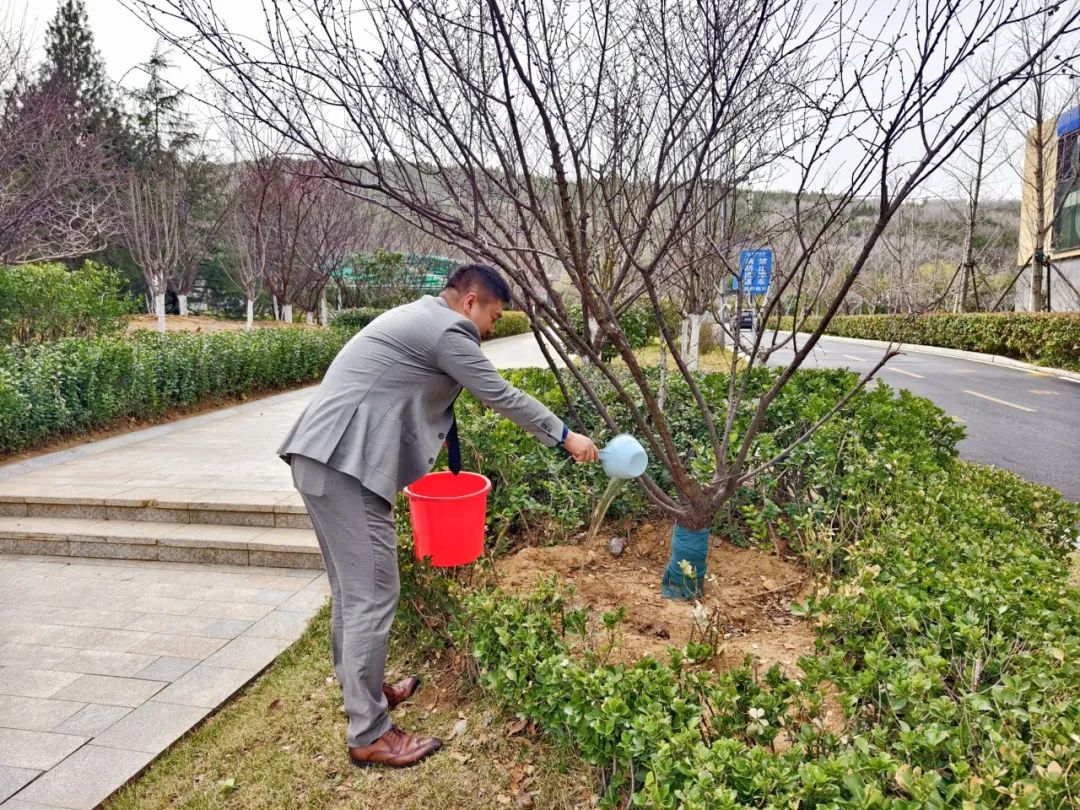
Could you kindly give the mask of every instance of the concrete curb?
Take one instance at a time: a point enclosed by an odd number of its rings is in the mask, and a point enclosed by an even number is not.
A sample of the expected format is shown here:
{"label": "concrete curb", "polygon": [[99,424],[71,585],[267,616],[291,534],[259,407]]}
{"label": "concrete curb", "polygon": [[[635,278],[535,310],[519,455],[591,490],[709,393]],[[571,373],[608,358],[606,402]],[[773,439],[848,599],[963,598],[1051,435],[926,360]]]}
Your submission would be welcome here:
{"label": "concrete curb", "polygon": [[[1052,375],[1071,382],[1080,383],[1080,372],[1035,365],[1011,358],[996,355],[939,347],[905,343],[893,344],[883,341],[845,337],[826,334],[821,337],[825,339],[884,349],[891,345],[900,345],[904,351],[948,357],[1012,368],[1018,370]],[[799,339],[808,339],[811,335],[804,333],[797,333]]]}

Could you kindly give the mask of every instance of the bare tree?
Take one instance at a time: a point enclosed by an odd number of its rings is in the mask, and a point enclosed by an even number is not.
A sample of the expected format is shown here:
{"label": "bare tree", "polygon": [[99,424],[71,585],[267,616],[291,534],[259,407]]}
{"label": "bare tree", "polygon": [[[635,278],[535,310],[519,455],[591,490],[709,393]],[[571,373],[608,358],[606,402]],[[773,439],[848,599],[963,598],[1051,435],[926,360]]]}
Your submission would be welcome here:
{"label": "bare tree", "polygon": [[[170,282],[190,276],[205,257],[219,226],[218,221],[208,224],[200,218],[193,192],[192,172],[199,170],[178,160],[166,158],[149,167],[136,167],[129,171],[122,215],[122,227],[124,242],[143,272],[153,310],[157,314],[158,331],[165,332],[165,294]],[[186,314],[186,301],[181,299],[181,314]]]}
{"label": "bare tree", "polygon": [[356,251],[361,238],[360,203],[356,198],[343,192],[339,186],[320,179],[315,182],[319,185],[317,197],[318,201],[301,241],[303,260],[308,270],[305,281],[298,290],[310,323],[314,312],[318,312],[319,321],[324,327],[328,322],[326,288],[335,276],[340,274]]}
{"label": "bare tree", "polygon": [[[267,53],[253,53],[250,41],[231,33],[206,0],[134,2],[161,34],[185,45],[211,74],[233,76],[231,103],[308,155],[360,197],[399,210],[468,255],[499,266],[515,281],[554,369],[555,354],[568,365],[559,385],[580,387],[610,430],[632,428],[643,438],[671,484],[665,488],[649,475],[640,479],[647,496],[685,530],[707,529],[728,497],[811,435],[785,437],[786,447],[766,459],[750,455],[767,411],[838,311],[899,208],[977,129],[984,115],[1016,94],[1042,52],[1077,30],[1080,13],[1072,3],[1030,4],[918,2],[894,11],[783,0],[608,4],[593,0],[574,5],[446,0],[382,0],[362,14],[344,2],[265,1]],[[709,401],[663,321],[661,283],[701,190],[725,175],[732,137],[761,93],[783,88],[783,115],[764,133],[755,164],[784,167],[797,188],[790,217],[792,247],[762,310],[767,319],[786,297],[797,301],[822,295],[810,282],[815,265],[836,279],[819,326],[763,391],[750,385],[756,358],[730,377],[728,398]],[[652,383],[618,325],[617,308],[635,294],[652,304],[665,345],[700,414],[710,473],[678,442]],[[962,70],[995,40],[1017,26],[1054,13],[1042,48],[979,88],[964,84]],[[849,264],[834,263],[822,247],[840,230],[857,202],[870,200],[875,215]],[[579,333],[554,278],[568,282],[589,317]],[[590,333],[589,320],[626,366],[626,376],[603,362]],[[599,374],[634,424],[618,425],[594,375]],[[596,374],[575,366],[571,351],[591,360]],[[846,405],[856,386],[822,421]],[[767,356],[761,335],[754,349]]]}
{"label": "bare tree", "polygon": [[201,153],[181,162],[181,175],[184,185],[185,201],[183,215],[176,220],[182,228],[178,235],[185,243],[185,248],[170,271],[168,283],[171,290],[177,295],[179,314],[185,317],[188,313],[188,299],[200,276],[200,266],[211,254],[231,208],[232,200],[228,193],[225,171]]}
{"label": "bare tree", "polygon": [[318,307],[325,321],[324,292],[334,273],[341,269],[357,242],[357,198],[342,192],[341,181],[323,177],[317,162],[278,159],[270,163],[271,172],[263,212],[266,251],[265,284],[281,307],[281,320],[292,322],[294,304],[298,304],[310,314]]}
{"label": "bare tree", "polygon": [[246,328],[251,329],[253,325],[254,301],[259,296],[266,273],[268,238],[264,214],[268,201],[275,157],[260,154],[251,160],[242,160],[234,163],[230,181],[232,204],[223,224],[222,237],[231,260],[226,265],[226,272],[235,285],[243,291],[246,299]]}
{"label": "bare tree", "polygon": [[52,260],[84,255],[102,249],[116,228],[116,170],[101,132],[88,132],[81,121],[69,113],[70,98],[64,87],[36,85],[27,79],[25,46],[17,33],[0,32],[0,94],[3,98],[0,114],[0,264]]}

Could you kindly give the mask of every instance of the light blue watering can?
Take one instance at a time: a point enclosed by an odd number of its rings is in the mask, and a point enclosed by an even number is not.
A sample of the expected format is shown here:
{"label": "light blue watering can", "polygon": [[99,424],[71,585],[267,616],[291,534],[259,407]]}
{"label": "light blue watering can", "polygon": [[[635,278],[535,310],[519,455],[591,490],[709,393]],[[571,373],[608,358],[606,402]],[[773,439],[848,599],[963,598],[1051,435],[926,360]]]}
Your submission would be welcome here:
{"label": "light blue watering can", "polygon": [[604,470],[609,477],[617,479],[635,479],[644,473],[648,463],[648,457],[645,450],[636,438],[628,434],[618,434],[598,453]]}

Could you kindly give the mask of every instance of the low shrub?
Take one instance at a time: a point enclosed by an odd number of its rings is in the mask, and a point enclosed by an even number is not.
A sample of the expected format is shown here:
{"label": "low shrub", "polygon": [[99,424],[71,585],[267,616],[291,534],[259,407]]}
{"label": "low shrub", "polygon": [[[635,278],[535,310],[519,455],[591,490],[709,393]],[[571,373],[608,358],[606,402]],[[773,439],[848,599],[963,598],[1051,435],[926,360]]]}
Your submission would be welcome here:
{"label": "low shrub", "polygon": [[[840,316],[830,322],[828,334],[856,338],[887,341],[895,340],[913,344],[935,346],[1000,355],[1057,368],[1080,370],[1080,313],[971,313],[959,314],[936,313],[918,316],[892,315]],[[817,320],[809,319],[802,329],[816,329]],[[786,318],[781,320],[784,328],[791,328],[792,319]]]}
{"label": "low shrub", "polygon": [[103,427],[127,418],[145,418],[163,414],[171,409],[241,393],[289,387],[318,379],[347,339],[343,330],[262,329],[249,332],[165,333],[140,332],[130,336],[64,340],[41,345],[0,351],[0,455],[24,449],[63,435]]}
{"label": "low shrub", "polygon": [[[360,331],[386,310],[381,308],[371,307],[363,307],[352,309],[343,309],[332,315],[330,319],[330,325],[336,328],[342,329],[354,334]],[[524,313],[516,311],[504,311],[501,318],[496,324],[493,337],[498,338],[507,337],[527,333],[531,331],[529,319]]]}
{"label": "low shrub", "polygon": [[122,293],[124,279],[118,271],[87,261],[81,268],[71,271],[59,264],[32,264],[0,268],[0,343],[9,344],[37,343],[65,338],[113,334],[123,330],[127,315],[136,310],[134,301]]}
{"label": "low shrub", "polygon": [[[712,653],[702,646],[673,650],[670,661],[643,660],[632,666],[601,665],[590,653],[588,618],[553,582],[526,597],[481,590],[465,596],[452,621],[451,636],[476,662],[481,684],[514,711],[537,722],[601,771],[606,805],[673,807],[1067,807],[1080,790],[1080,592],[1067,584],[1067,554],[1074,548],[1080,509],[1053,491],[1004,472],[959,462],[954,453],[962,431],[931,402],[882,388],[860,394],[847,409],[753,487],[740,490],[714,528],[722,536],[754,543],[782,537],[811,567],[829,575],[827,588],[791,610],[819,623],[818,655],[802,659],[803,676],[795,679],[752,663],[718,675],[697,666]],[[479,424],[467,398],[461,424],[474,461],[497,480],[492,496],[494,523],[585,522],[596,485],[586,468],[556,465],[512,427],[501,433],[497,421]],[[767,425],[753,452],[762,459],[826,411],[854,380],[848,371],[800,371],[769,412]],[[670,412],[688,414],[674,426],[680,447],[699,458],[696,473],[710,475],[691,408],[679,408],[677,387]],[[524,371],[512,380],[558,409],[561,404],[549,372]],[[718,403],[727,391],[723,374],[700,376],[705,395]],[[773,371],[758,370],[750,388],[767,386]],[[639,515],[645,506],[623,497],[623,510]]]}
{"label": "low shrub", "polygon": [[[1080,510],[1053,492],[1005,473],[951,461],[929,478],[899,464],[890,485],[849,495],[876,505],[874,525],[867,525],[831,591],[792,610],[819,617],[819,655],[800,660],[806,677],[794,681],[774,668],[762,674],[751,662],[727,673],[715,674],[693,665],[710,650],[674,650],[668,663],[645,659],[632,666],[600,665],[576,651],[576,640],[586,635],[585,617],[550,583],[524,599],[486,590],[467,597],[452,634],[477,662],[481,684],[515,711],[544,725],[604,773],[605,804],[680,808],[769,807],[1068,807],[1080,788],[1080,591],[1066,584],[1065,553],[1071,548]],[[825,718],[828,703],[843,710],[840,724]]]}
{"label": "low shrub", "polygon": [[[631,349],[642,349],[660,336],[660,326],[653,307],[646,301],[639,301],[628,308],[619,316],[619,327]],[[663,308],[664,321],[669,331],[676,337],[679,333],[679,325],[680,319],[677,311],[670,303],[665,302]],[[584,335],[584,321],[580,304],[573,304],[567,307],[571,326],[578,335]],[[600,354],[607,361],[616,355],[614,348],[605,344]],[[590,327],[596,329],[595,320]]]}
{"label": "low shrub", "polygon": [[362,307],[350,309],[344,309],[332,314],[330,318],[330,326],[347,331],[351,334],[357,333],[365,327],[386,310],[382,308],[372,307]]}
{"label": "low shrub", "polygon": [[502,316],[495,326],[493,337],[494,339],[513,336],[531,332],[531,326],[528,316],[521,311],[503,311]]}

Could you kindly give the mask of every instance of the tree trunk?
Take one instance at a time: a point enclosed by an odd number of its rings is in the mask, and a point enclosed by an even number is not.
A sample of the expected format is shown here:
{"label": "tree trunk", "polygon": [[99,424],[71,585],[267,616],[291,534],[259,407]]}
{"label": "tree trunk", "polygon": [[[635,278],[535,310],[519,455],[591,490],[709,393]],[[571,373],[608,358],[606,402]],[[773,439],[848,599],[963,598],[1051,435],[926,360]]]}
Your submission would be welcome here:
{"label": "tree trunk", "polygon": [[320,295],[319,304],[319,322],[321,326],[326,327],[328,324],[328,307],[325,287]]}
{"label": "tree trunk", "polygon": [[155,311],[157,318],[157,332],[162,333],[166,332],[165,319],[165,295],[163,292],[155,295]]}
{"label": "tree trunk", "polygon": [[281,309],[281,320],[284,322],[289,324],[293,323],[292,303],[285,303]]}
{"label": "tree trunk", "polygon": [[1045,242],[1046,224],[1045,209],[1046,197],[1045,156],[1046,140],[1043,119],[1043,85],[1036,85],[1035,128],[1035,163],[1033,179],[1035,206],[1035,258],[1032,263],[1032,269],[1029,305],[1033,313],[1045,310],[1043,284],[1044,268],[1041,259]]}
{"label": "tree trunk", "polygon": [[188,296],[185,294],[178,294],[179,316],[188,316]]}
{"label": "tree trunk", "polygon": [[278,300],[276,296],[271,295],[272,306],[273,312],[273,317],[275,321],[281,320],[281,314]]}
{"label": "tree trunk", "polygon": [[666,394],[667,366],[667,349],[665,340],[662,335],[659,342],[659,367],[658,404],[660,411],[664,410]]}
{"label": "tree trunk", "polygon": [[689,346],[688,353],[685,358],[688,368],[693,371],[697,370],[699,365],[700,349],[700,338],[703,315],[702,313],[692,313],[689,317]]}
{"label": "tree trunk", "polygon": [[689,351],[690,333],[690,320],[688,316],[682,319],[680,327],[680,339],[679,343],[680,347],[680,352],[685,359]]}
{"label": "tree trunk", "polygon": [[694,530],[676,524],[673,528],[672,537],[672,552],[662,580],[662,597],[672,599],[688,600],[698,597],[703,593],[707,567],[707,560],[710,535],[710,527]]}
{"label": "tree trunk", "polygon": [[251,330],[253,327],[253,300],[249,297],[246,303],[246,329]]}

